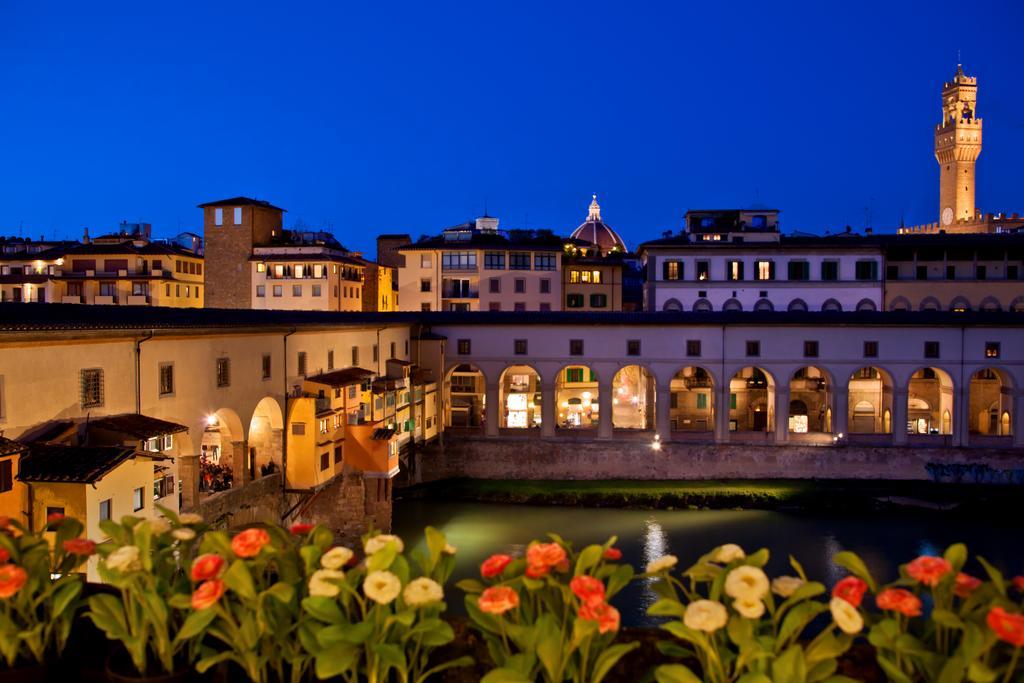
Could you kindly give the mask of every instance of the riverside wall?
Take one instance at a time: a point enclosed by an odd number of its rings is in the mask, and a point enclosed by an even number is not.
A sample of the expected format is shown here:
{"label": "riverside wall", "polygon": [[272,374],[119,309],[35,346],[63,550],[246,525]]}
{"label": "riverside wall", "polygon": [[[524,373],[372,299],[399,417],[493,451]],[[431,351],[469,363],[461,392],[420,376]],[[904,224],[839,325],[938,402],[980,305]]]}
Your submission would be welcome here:
{"label": "riverside wall", "polygon": [[593,480],[624,479],[647,480],[756,479],[827,479],[932,480],[927,465],[971,465],[1003,472],[1024,469],[1024,449],[970,449],[918,447],[775,445],[763,444],[700,444],[664,443],[658,451],[650,443],[633,440],[614,440],[506,439],[462,436],[445,438],[444,446],[431,445],[417,453],[417,479],[424,482],[455,478],[549,480]]}

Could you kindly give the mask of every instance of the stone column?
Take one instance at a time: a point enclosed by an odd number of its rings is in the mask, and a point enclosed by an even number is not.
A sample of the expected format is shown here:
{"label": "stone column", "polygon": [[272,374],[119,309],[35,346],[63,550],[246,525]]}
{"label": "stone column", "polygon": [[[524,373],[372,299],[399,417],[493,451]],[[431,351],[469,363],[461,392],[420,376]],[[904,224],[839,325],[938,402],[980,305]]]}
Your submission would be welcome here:
{"label": "stone column", "polygon": [[1024,447],[1024,391],[1019,391],[1013,398],[1012,403],[1011,420],[1012,442],[1014,447]]}
{"label": "stone column", "polygon": [[849,427],[848,423],[849,413],[849,407],[848,403],[849,395],[849,391],[848,384],[844,384],[835,388],[833,396],[832,431],[834,435],[842,434],[845,436],[849,436]]}
{"label": "stone column", "polygon": [[789,387],[782,388],[777,383],[774,393],[775,444],[784,444],[788,442],[788,433],[789,402],[790,398]]}
{"label": "stone column", "polygon": [[599,395],[599,419],[598,438],[603,439],[611,439],[613,436],[613,396],[612,377],[614,373],[606,369],[602,369],[598,387]]}
{"label": "stone column", "polygon": [[908,396],[906,387],[900,386],[893,389],[892,422],[892,437],[894,445],[907,445],[907,404]]}
{"label": "stone column", "polygon": [[556,401],[555,380],[553,379],[542,385],[541,393],[542,397],[541,404],[541,436],[545,438],[551,438],[555,436],[556,419],[557,411]]}
{"label": "stone column", "polygon": [[195,509],[199,501],[199,455],[177,455],[178,470],[177,474],[178,480],[177,484],[181,493],[181,509],[186,511]]}
{"label": "stone column", "polygon": [[[249,454],[248,454],[247,441],[230,441],[230,445],[232,452],[232,471],[233,477],[232,488],[237,488],[245,485],[250,481],[248,465]],[[317,427],[314,423],[313,428]]]}
{"label": "stone column", "polygon": [[499,385],[488,383],[486,386],[486,403],[485,426],[485,434],[489,437],[496,437],[499,433],[499,416],[503,408],[500,404],[499,393]]}
{"label": "stone column", "polygon": [[731,383],[730,379],[727,378],[722,380],[721,385],[716,388],[716,396],[713,404],[715,440],[716,443],[728,443],[730,439],[729,422],[730,409]]}
{"label": "stone column", "polygon": [[661,383],[656,383],[655,412],[655,429],[662,442],[668,442],[671,438],[670,404],[671,398],[671,391],[669,382]]}
{"label": "stone column", "polygon": [[970,383],[969,379],[963,385],[955,388],[953,400],[953,413],[951,423],[952,434],[951,443],[954,447],[968,446],[969,440],[969,391]]}

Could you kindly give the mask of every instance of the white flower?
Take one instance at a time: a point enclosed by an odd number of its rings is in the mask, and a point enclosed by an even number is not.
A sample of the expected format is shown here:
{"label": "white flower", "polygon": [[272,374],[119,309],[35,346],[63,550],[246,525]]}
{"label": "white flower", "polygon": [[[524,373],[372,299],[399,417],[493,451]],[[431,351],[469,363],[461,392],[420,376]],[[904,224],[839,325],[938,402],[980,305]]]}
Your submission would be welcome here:
{"label": "white flower", "polygon": [[837,626],[845,633],[853,635],[861,632],[864,626],[863,618],[858,609],[842,598],[836,597],[831,599],[829,606],[833,619]]}
{"label": "white flower", "polygon": [[786,598],[790,597],[794,592],[804,584],[804,580],[797,577],[789,576],[779,576],[771,580],[771,588],[772,592],[781,597]]}
{"label": "white flower", "polygon": [[344,579],[345,576],[344,572],[333,569],[318,569],[311,576],[308,583],[309,595],[317,597],[326,597],[331,598],[337,596],[340,591],[340,587],[334,582]]}
{"label": "white flower", "polygon": [[443,550],[443,554],[455,555],[457,552],[457,547],[446,543],[446,544]]}
{"label": "white flower", "polygon": [[719,546],[714,552],[712,559],[716,563],[727,564],[738,559],[742,559],[746,557],[744,550],[739,545],[730,543]]}
{"label": "white flower", "polygon": [[688,628],[711,633],[726,625],[728,618],[728,613],[725,607],[720,602],[701,599],[688,604],[685,610],[683,622]]}
{"label": "white flower", "polygon": [[172,537],[178,540],[185,541],[193,540],[196,536],[196,533],[193,529],[186,527],[175,529],[171,532]]}
{"label": "white flower", "polygon": [[377,570],[369,573],[364,580],[363,589],[364,594],[370,599],[380,604],[387,604],[393,601],[399,594],[401,590],[401,581],[396,575],[388,571]]}
{"label": "white flower", "polygon": [[745,600],[735,600],[732,607],[742,616],[749,619],[759,619],[765,612],[765,604],[760,600],[749,601]]}
{"label": "white flower", "polygon": [[196,513],[185,512],[187,513],[181,513],[178,518],[180,524],[189,525],[201,524],[203,520],[202,516]]}
{"label": "white flower", "polygon": [[171,526],[168,520],[163,517],[158,517],[156,518],[152,518],[146,521],[153,536],[158,536],[167,533],[171,530]]}
{"label": "white flower", "polygon": [[107,568],[121,573],[141,570],[140,551],[138,547],[134,546],[123,546],[113,551],[106,557],[105,562]]}
{"label": "white flower", "polygon": [[768,594],[770,586],[768,578],[761,568],[745,565],[733,569],[726,577],[724,587],[726,594],[735,599],[747,602],[759,601]]}
{"label": "white flower", "polygon": [[394,542],[396,546],[396,551],[399,553],[403,552],[404,546],[401,540],[398,536],[387,534],[380,534],[367,540],[364,546],[364,550],[367,556],[371,555],[384,548],[390,542]]}
{"label": "white flower", "polygon": [[403,598],[406,604],[412,607],[418,607],[440,602],[444,596],[442,586],[435,581],[427,577],[420,577],[410,582],[405,588],[403,592]]}
{"label": "white flower", "polygon": [[646,573],[655,573],[665,569],[669,569],[675,566],[679,559],[673,555],[667,555],[653,560],[646,565]]}
{"label": "white flower", "polygon": [[320,563],[322,567],[333,570],[342,568],[349,562],[353,555],[353,551],[345,547],[339,546],[332,548],[322,555],[320,559]]}

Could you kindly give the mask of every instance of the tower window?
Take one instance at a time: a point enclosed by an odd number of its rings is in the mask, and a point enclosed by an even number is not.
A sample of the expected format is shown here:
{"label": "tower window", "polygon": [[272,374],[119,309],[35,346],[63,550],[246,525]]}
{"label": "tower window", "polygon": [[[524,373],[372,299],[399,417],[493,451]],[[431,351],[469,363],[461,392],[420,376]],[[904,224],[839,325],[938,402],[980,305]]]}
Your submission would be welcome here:
{"label": "tower window", "polygon": [[233,212],[233,221],[234,225],[241,225],[242,221],[242,207],[234,207]]}
{"label": "tower window", "polygon": [[214,222],[216,226],[223,226],[223,208],[214,208]]}

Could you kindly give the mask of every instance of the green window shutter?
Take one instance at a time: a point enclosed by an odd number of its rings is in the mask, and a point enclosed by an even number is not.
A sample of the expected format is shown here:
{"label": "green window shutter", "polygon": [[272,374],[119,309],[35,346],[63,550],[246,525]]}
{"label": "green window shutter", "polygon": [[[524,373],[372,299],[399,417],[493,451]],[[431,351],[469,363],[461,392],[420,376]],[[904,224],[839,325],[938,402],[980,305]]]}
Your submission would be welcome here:
{"label": "green window shutter", "polygon": [[730,396],[730,408],[732,409],[736,409],[737,407],[737,394],[735,393],[731,393]]}

